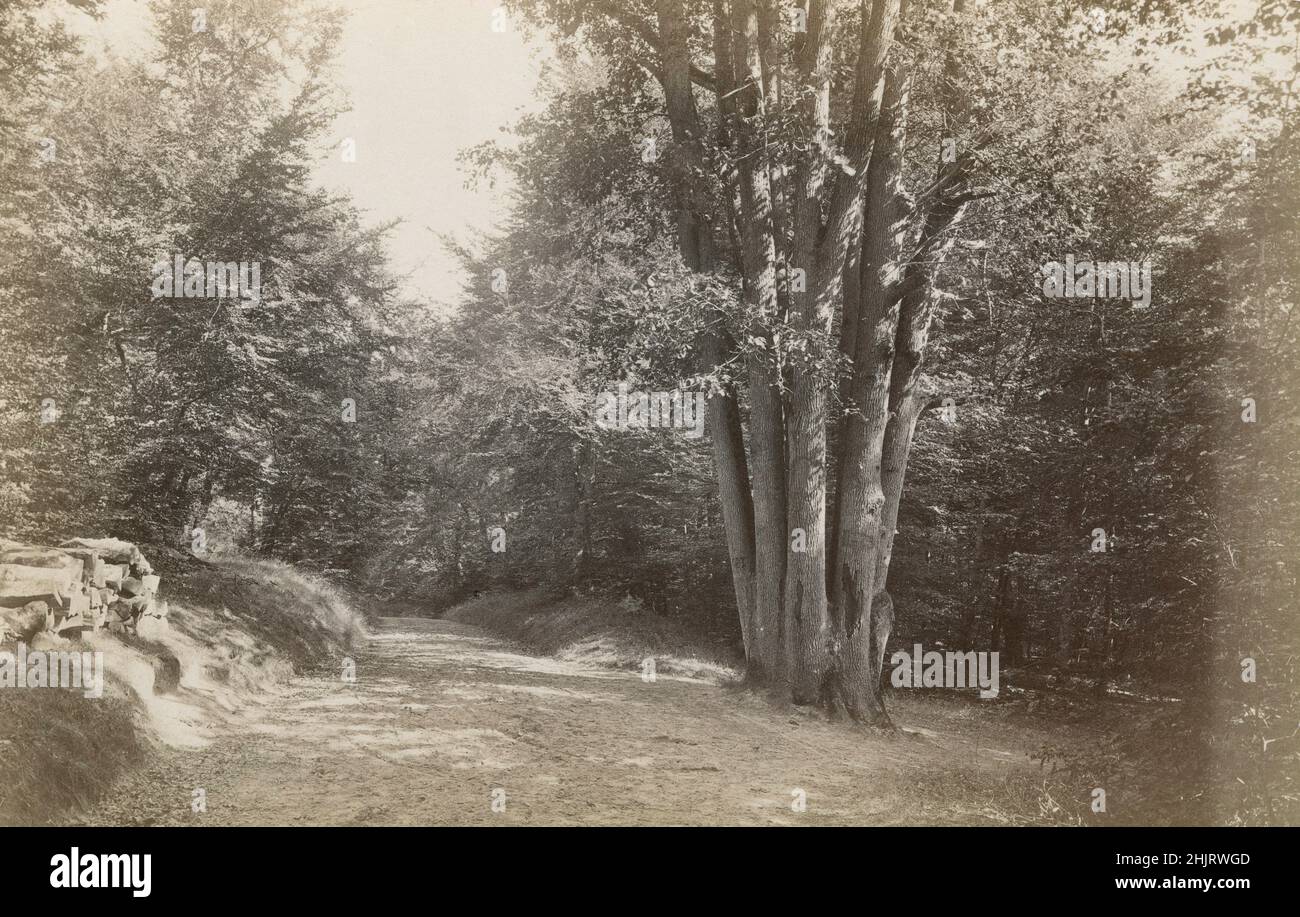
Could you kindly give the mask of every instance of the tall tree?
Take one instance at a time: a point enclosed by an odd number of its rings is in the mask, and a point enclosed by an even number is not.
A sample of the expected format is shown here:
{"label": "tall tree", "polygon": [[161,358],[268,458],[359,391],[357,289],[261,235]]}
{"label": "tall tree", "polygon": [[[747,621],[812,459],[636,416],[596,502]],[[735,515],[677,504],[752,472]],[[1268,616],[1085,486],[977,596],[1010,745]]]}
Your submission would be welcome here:
{"label": "tall tree", "polygon": [[[632,56],[657,80],[673,143],[666,156],[681,258],[693,272],[736,271],[742,293],[742,318],[703,332],[700,350],[706,364],[741,363],[746,386],[721,386],[711,397],[710,424],[749,677],[800,703],[840,704],[858,721],[885,722],[879,687],[881,663],[893,619],[886,587],[894,521],[916,420],[932,393],[920,390],[920,367],[936,301],[931,282],[971,193],[974,151],[941,162],[931,186],[914,202],[904,188],[912,48],[904,41],[911,19],[961,20],[963,7],[889,1],[846,3],[816,0],[795,8],[772,0],[655,0],[652,6],[560,2],[520,9],[571,35],[583,35],[611,57]],[[967,120],[956,79],[947,95],[952,124]]]}

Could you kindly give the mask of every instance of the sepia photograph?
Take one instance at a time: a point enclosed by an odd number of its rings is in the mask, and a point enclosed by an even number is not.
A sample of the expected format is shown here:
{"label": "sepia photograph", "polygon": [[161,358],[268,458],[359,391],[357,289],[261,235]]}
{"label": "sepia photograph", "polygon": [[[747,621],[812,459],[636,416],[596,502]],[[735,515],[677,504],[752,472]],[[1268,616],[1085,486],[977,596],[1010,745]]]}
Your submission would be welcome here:
{"label": "sepia photograph", "polygon": [[[10,877],[36,890],[119,889],[105,897],[156,898],[205,850],[313,857],[342,842],[385,857],[432,828],[852,828],[855,847],[931,844],[939,869],[967,843],[989,870],[1012,856],[1048,882],[1052,851],[1091,888],[1213,891],[1268,887],[1254,829],[1300,826],[1300,212],[1300,3],[1295,0],[0,0],[0,843],[36,859]],[[875,868],[920,869],[898,852]]]}

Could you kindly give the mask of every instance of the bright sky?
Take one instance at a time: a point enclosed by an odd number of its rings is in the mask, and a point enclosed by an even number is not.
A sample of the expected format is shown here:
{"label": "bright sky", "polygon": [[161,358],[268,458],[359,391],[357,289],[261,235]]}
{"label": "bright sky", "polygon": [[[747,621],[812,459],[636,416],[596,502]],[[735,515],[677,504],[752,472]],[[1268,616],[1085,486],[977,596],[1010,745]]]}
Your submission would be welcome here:
{"label": "bright sky", "polygon": [[[351,100],[353,110],[338,119],[334,152],[323,157],[317,175],[326,188],[345,190],[374,223],[402,219],[389,240],[393,266],[405,278],[408,292],[442,302],[452,302],[459,287],[456,265],[444,254],[436,234],[450,233],[464,238],[474,229],[489,229],[505,215],[504,189],[469,191],[455,158],[461,150],[496,136],[536,104],[534,92],[546,51],[497,11],[499,0],[337,0],[349,13],[336,76]],[[138,54],[148,46],[148,10],[143,0],[109,0],[103,19],[94,24],[82,17],[77,30],[90,37],[89,48],[106,47],[123,57]],[[356,162],[343,162],[336,145],[346,137],[356,140]]]}

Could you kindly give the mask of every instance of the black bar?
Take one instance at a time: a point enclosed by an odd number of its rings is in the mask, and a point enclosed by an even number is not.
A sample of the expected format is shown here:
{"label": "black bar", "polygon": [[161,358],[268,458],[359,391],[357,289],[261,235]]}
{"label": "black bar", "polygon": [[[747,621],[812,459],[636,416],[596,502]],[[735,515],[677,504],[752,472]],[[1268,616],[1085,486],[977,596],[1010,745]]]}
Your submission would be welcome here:
{"label": "black bar", "polygon": [[[4,830],[6,903],[36,898],[87,903],[93,898],[132,905],[160,901],[200,905],[210,891],[234,900],[278,900],[329,905],[423,898],[436,890],[440,908],[461,902],[491,904],[517,895],[532,896],[534,906],[568,898],[607,908],[652,906],[678,894],[735,902],[749,895],[828,901],[859,889],[863,902],[915,896],[918,902],[970,898],[972,905],[1030,900],[1041,890],[1044,903],[1129,899],[1135,903],[1184,902],[1193,895],[1228,906],[1254,892],[1276,897],[1293,888],[1294,836],[1279,829],[1176,828],[1061,829],[1057,828],[816,828],[795,832],[732,828],[692,829],[547,828],[504,830],[461,828],[32,828]],[[130,888],[52,888],[58,856],[69,857],[74,846],[84,867],[86,854],[149,854],[149,896],[136,896]],[[1121,887],[1136,879],[1155,887]],[[1198,885],[1164,887],[1166,880]],[[1213,855],[1205,866],[1191,858]]]}

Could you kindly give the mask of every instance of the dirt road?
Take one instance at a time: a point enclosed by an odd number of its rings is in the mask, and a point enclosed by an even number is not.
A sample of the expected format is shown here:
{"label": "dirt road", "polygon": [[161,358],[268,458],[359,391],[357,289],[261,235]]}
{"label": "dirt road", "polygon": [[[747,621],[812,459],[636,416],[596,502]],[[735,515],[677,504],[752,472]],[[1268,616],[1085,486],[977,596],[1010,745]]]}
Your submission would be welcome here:
{"label": "dirt road", "polygon": [[[529,655],[475,628],[426,618],[383,618],[356,662],[356,682],[326,676],[295,678],[289,687],[228,715],[209,729],[210,743],[202,749],[167,749],[79,822],[95,824],[324,825],[537,824],[1006,824],[1032,811],[1036,765],[1026,756],[1045,738],[972,712],[971,705],[904,699],[893,706],[901,730],[893,736],[858,730],[799,711],[784,711],[735,688],[662,676],[649,683],[638,674],[585,667]],[[203,789],[207,811],[192,812],[195,789]]]}

